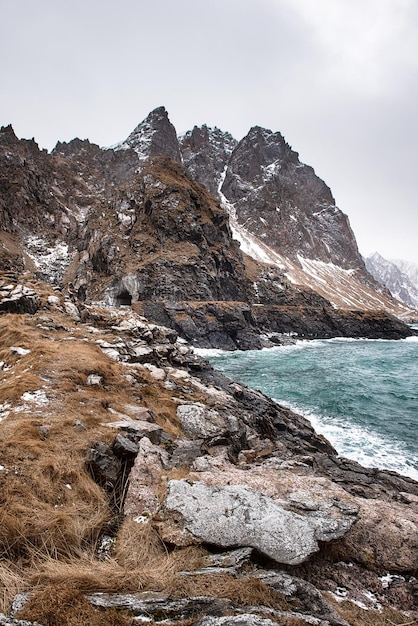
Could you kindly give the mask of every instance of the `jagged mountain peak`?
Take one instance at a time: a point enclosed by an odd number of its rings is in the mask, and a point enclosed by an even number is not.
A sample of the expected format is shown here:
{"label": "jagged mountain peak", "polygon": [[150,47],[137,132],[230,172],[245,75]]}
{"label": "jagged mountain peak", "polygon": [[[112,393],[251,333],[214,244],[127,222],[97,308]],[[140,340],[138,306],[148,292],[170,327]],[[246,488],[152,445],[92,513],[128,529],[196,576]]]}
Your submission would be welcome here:
{"label": "jagged mountain peak", "polygon": [[[207,299],[225,297],[226,275],[233,275],[240,298],[252,300],[254,295],[247,287],[240,254],[244,251],[260,261],[280,268],[291,282],[312,288],[337,306],[374,309],[378,306],[393,310],[392,304],[375,295],[382,290],[366,270],[346,217],[336,206],[330,190],[310,166],[300,163],[298,155],[279,133],[255,125],[240,142],[217,127],[195,126],[178,138],[165,108],[157,107],[139,124],[125,141],[111,149],[103,149],[87,140],[75,139],[67,143],[59,141],[52,154],[40,150],[34,140],[17,140],[11,125],[0,130],[0,227],[15,239],[15,245],[22,250],[20,264],[25,265],[23,253],[33,260],[32,268],[47,274],[49,260],[53,254],[63,256],[60,268],[50,279],[55,283],[76,284],[75,273],[85,281],[77,287],[81,298],[101,299],[106,291],[111,276],[117,274],[130,285],[142,284],[130,294],[138,299],[155,297],[160,291],[160,276],[169,276],[164,284],[165,293]],[[214,215],[203,210],[204,203],[193,186],[178,194],[180,172],[172,185],[167,183],[171,166],[183,168],[184,180],[201,182],[219,201],[212,199]],[[361,298],[354,298],[351,277],[359,278],[370,290],[365,298],[360,284]],[[155,169],[155,188],[144,196],[147,184],[144,177],[150,166]],[[158,216],[176,215],[169,228],[162,228]],[[10,251],[4,266],[13,265],[16,254]],[[231,228],[235,238],[248,244],[239,251],[237,241],[231,240]],[[195,283],[190,278],[198,265],[201,271]],[[341,287],[341,298],[335,299],[335,282]],[[163,167],[154,160],[162,157],[169,162]],[[144,268],[145,259],[150,259],[150,268]],[[199,224],[204,212],[206,223]],[[274,298],[282,301],[276,289]],[[185,286],[186,273],[190,279]]]}
{"label": "jagged mountain peak", "polygon": [[180,148],[184,164],[187,168],[193,178],[207,187],[212,194],[217,195],[223,173],[230,157],[238,142],[230,133],[223,131],[216,127],[212,128],[205,125],[200,126],[196,126],[179,137]]}
{"label": "jagged mountain peak", "polygon": [[181,156],[177,136],[176,129],[170,121],[166,110],[164,106],[160,106],[153,110],[149,114],[143,121],[139,123],[126,140],[112,147],[115,150],[122,150],[132,148],[137,154],[141,162],[151,156],[166,156],[176,161],[181,162]]}
{"label": "jagged mountain peak", "polygon": [[414,284],[407,272],[394,261],[386,259],[376,252],[365,259],[366,268],[378,282],[389,290],[394,297],[408,305],[414,308],[418,308],[418,285]]}

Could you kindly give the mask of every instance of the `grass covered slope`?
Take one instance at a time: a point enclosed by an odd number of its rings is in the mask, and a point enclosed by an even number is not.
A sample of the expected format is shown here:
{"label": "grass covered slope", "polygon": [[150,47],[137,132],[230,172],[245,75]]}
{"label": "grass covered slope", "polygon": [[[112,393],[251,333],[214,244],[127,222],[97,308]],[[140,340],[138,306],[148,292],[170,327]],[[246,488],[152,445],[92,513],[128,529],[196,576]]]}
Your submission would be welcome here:
{"label": "grass covered slope", "polygon": [[[340,464],[330,444],[317,435],[304,419],[280,407],[261,394],[227,380],[201,361],[172,330],[148,323],[128,307],[116,309],[85,305],[79,309],[59,292],[25,274],[18,282],[37,296],[30,313],[2,313],[0,323],[0,612],[8,614],[17,593],[29,593],[27,602],[15,617],[53,626],[133,624],[145,620],[193,624],[205,616],[251,614],[253,621],[266,619],[289,626],[309,623],[330,624],[401,624],[415,619],[413,532],[409,532],[418,498],[418,484],[398,476],[375,472],[374,479],[361,474],[357,467]],[[181,518],[169,541],[166,502],[170,485],[183,481],[213,485],[222,490],[224,482],[236,487],[244,484],[279,503],[298,492],[303,506],[313,496],[319,501],[327,493],[360,509],[359,518],[344,537],[319,546],[319,551],[297,567],[278,564],[244,545],[239,555],[181,532]],[[381,524],[367,525],[371,509],[395,515],[402,544],[402,565],[387,551],[382,559],[382,545],[389,542]],[[128,513],[126,505],[132,483],[140,480],[135,502],[139,507],[150,492],[156,503],[156,512]],[[205,417],[197,424],[186,424],[178,407],[187,407]],[[402,587],[382,583],[386,563],[402,583]],[[127,458],[130,444],[138,447],[135,472]],[[341,605],[337,591],[342,585],[348,591]],[[152,462],[154,452],[163,460],[159,469]],[[127,604],[127,593],[135,606]]]}

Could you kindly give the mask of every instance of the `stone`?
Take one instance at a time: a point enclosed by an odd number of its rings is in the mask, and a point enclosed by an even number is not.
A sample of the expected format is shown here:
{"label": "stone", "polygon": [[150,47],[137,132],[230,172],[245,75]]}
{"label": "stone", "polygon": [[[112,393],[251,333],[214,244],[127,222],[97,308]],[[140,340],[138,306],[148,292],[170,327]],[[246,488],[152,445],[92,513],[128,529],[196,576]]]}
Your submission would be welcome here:
{"label": "stone", "polygon": [[102,384],[103,378],[101,375],[95,374],[91,374],[87,376],[86,384],[89,386],[99,386]]}
{"label": "stone", "polygon": [[[167,518],[173,512],[174,526],[168,522],[168,529],[172,541],[177,533],[179,542],[204,542],[223,547],[242,546],[252,547],[279,563],[292,565],[301,563],[319,549],[318,541],[328,541],[342,536],[350,529],[355,517],[342,515],[337,518],[322,513],[314,517],[292,512],[270,498],[254,490],[242,485],[212,487],[198,482],[192,483],[186,480],[171,480],[168,485],[168,492],[165,503]],[[165,531],[164,522],[161,527],[164,536]]]}
{"label": "stone", "polygon": [[98,593],[86,595],[87,599],[95,606],[102,608],[114,608],[121,611],[123,610],[130,611],[135,616],[142,616],[148,620],[152,615],[156,622],[160,622],[162,614],[165,620],[180,620],[202,614],[222,615],[230,605],[227,600],[203,596],[174,600],[169,599],[166,593],[143,592],[141,593],[119,594]]}
{"label": "stone", "polygon": [[265,617],[261,617],[253,613],[242,613],[244,614],[217,617],[213,616],[206,616],[202,618],[195,623],[195,626],[277,626],[277,622]]}
{"label": "stone", "polygon": [[369,568],[381,569],[394,572],[413,572],[418,568],[418,506],[404,504],[396,502],[386,502],[376,499],[370,500],[358,499],[360,506],[359,520],[343,540],[343,549],[349,559],[359,562]]}
{"label": "stone", "polygon": [[64,304],[65,310],[68,315],[74,319],[74,320],[79,321],[81,320],[80,312],[76,305],[70,301],[66,300]]}
{"label": "stone", "polygon": [[110,447],[106,444],[102,442],[99,442],[89,450],[86,462],[89,470],[96,482],[109,492],[115,488],[118,480],[121,468],[121,462],[115,455]]}
{"label": "stone", "polygon": [[34,289],[25,286],[21,284],[11,284],[3,287],[0,296],[0,313],[16,313],[20,314],[24,313],[35,314],[39,309],[41,302],[40,298]]}
{"label": "stone", "polygon": [[203,440],[191,440],[180,437],[173,442],[173,449],[169,461],[169,467],[191,467],[193,463],[202,453],[202,446]]}
{"label": "stone", "polygon": [[52,306],[59,307],[60,305],[60,299],[59,297],[54,295],[50,295],[47,299],[48,304]]}
{"label": "stone", "polygon": [[144,515],[153,515],[159,508],[160,475],[167,465],[168,459],[168,455],[166,451],[152,443],[147,437],[143,437],[139,443],[139,449],[129,477],[129,484],[124,505],[124,513],[129,516],[135,519]]}
{"label": "stone", "polygon": [[161,435],[163,431],[161,427],[153,423],[142,420],[134,420],[127,416],[122,420],[103,424],[109,427],[124,431],[135,438],[141,439],[143,437],[147,437],[152,443],[157,444],[161,442]]}
{"label": "stone", "polygon": [[118,458],[125,459],[131,457],[131,458],[136,456],[139,450],[139,446],[129,439],[118,434],[115,439],[112,448],[115,454]]}
{"label": "stone", "polygon": [[349,626],[346,621],[341,619],[335,610],[325,599],[315,586],[301,578],[292,576],[287,573],[275,570],[268,570],[256,572],[255,577],[259,578],[262,582],[290,599],[297,599],[303,606],[303,612],[325,620],[331,624],[342,626]]}
{"label": "stone", "polygon": [[214,409],[209,409],[204,405],[200,403],[194,403],[190,404],[185,404],[177,406],[177,415],[181,423],[183,431],[189,436],[193,438],[204,439],[229,435],[238,431],[239,427],[236,417],[232,416],[228,418],[223,417]]}

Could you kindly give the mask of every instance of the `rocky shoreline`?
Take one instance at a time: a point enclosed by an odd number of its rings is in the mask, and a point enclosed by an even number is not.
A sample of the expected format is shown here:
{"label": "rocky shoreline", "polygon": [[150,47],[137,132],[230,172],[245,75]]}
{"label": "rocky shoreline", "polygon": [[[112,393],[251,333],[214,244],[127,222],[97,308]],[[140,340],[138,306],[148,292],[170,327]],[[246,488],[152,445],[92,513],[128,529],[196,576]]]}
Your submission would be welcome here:
{"label": "rocky shoreline", "polygon": [[297,339],[325,339],[337,337],[380,339],[402,339],[417,333],[402,321],[382,311],[354,311],[332,308],[325,300],[321,307],[310,304],[277,305],[271,304],[251,304],[243,302],[220,301],[204,302],[146,302],[134,303],[134,309],[151,321],[172,328],[192,345],[199,348],[214,348],[226,350],[242,350],[257,349],[290,342]]}
{"label": "rocky shoreline", "polygon": [[[397,473],[365,468],[338,455],[328,441],[315,432],[308,421],[260,393],[233,381],[213,369],[172,329],[151,323],[129,307],[115,308],[76,304],[46,284],[27,279],[14,285],[13,312],[0,315],[3,336],[0,397],[2,444],[0,480],[3,495],[1,532],[3,603],[0,624],[86,624],[187,623],[202,626],[251,625],[258,626],[315,624],[336,626],[414,622],[418,616],[418,483]],[[17,293],[32,303],[29,314],[16,307]],[[6,513],[20,510],[17,530]],[[93,517],[102,508],[105,515],[91,527]],[[10,583],[19,571],[19,583]]]}

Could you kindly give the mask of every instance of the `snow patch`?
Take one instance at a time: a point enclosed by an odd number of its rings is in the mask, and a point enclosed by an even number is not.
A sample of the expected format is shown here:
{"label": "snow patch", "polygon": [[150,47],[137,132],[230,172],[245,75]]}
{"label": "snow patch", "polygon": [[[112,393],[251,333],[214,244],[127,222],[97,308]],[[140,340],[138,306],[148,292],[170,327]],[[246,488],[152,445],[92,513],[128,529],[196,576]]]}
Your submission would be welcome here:
{"label": "snow patch", "polygon": [[31,350],[20,347],[15,347],[13,346],[8,349],[12,352],[21,356],[24,356],[30,353],[31,351]]}
{"label": "snow patch", "polygon": [[0,404],[0,422],[10,414],[11,405],[9,402],[5,402]]}
{"label": "snow patch", "polygon": [[52,247],[44,239],[34,236],[29,236],[25,242],[25,250],[27,254],[31,259],[35,265],[38,271],[44,275],[46,279],[53,283],[59,283],[64,273],[71,260],[67,243],[59,241]]}
{"label": "snow patch", "polygon": [[33,392],[26,392],[20,397],[24,402],[28,402],[36,405],[43,406],[48,405],[49,401],[44,390],[40,389]]}

